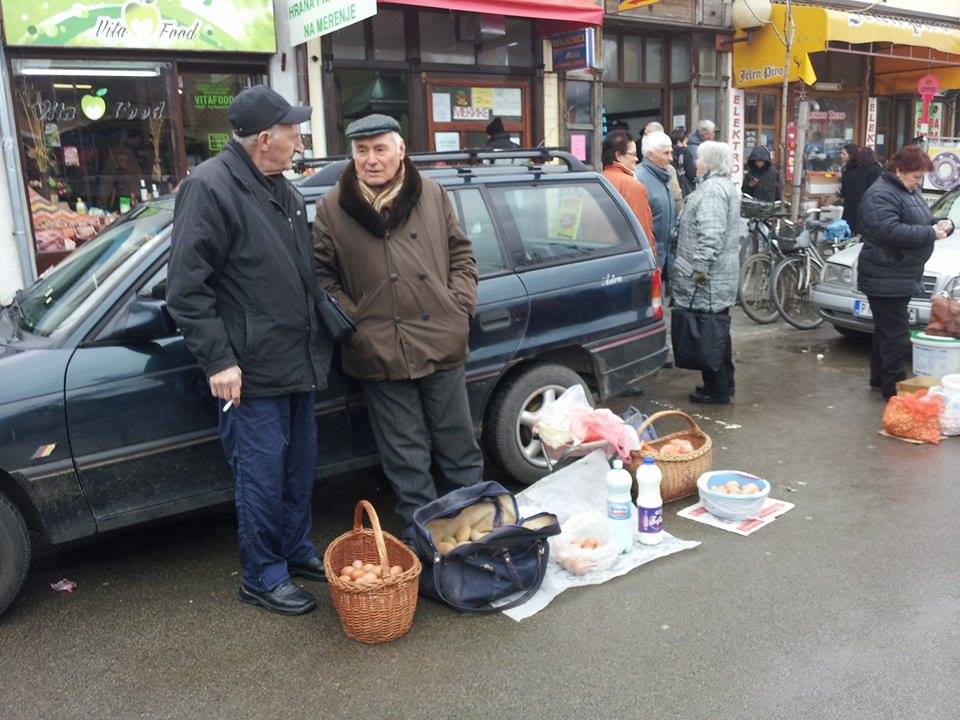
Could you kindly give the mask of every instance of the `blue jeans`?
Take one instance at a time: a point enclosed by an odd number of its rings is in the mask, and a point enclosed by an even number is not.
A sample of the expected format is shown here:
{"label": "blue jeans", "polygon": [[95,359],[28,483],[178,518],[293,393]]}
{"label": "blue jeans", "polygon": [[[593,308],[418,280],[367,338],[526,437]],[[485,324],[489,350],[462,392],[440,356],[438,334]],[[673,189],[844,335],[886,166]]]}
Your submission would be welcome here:
{"label": "blue jeans", "polygon": [[240,561],[243,569],[242,582],[248,589],[266,593],[290,578],[286,564],[307,562],[318,554],[310,537],[311,521],[311,502],[317,453],[317,437],[313,392],[244,399],[225,413],[220,413],[219,432],[227,459],[234,473]]}

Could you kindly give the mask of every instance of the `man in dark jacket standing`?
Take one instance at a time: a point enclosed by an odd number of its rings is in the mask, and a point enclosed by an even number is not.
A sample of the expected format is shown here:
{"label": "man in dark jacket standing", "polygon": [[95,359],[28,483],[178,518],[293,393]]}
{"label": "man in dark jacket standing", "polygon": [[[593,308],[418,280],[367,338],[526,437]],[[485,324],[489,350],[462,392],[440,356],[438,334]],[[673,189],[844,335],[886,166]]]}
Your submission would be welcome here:
{"label": "man in dark jacket standing", "polygon": [[501,118],[495,117],[486,127],[486,132],[488,139],[485,145],[485,149],[500,150],[514,150],[519,149],[519,145],[511,140],[509,133],[506,132]]}
{"label": "man in dark jacket standing", "polygon": [[353,159],[346,167],[337,186],[326,193],[318,204],[313,236],[317,269],[325,287],[356,323],[356,335],[342,351],[343,371],[359,380],[383,467],[399,501],[396,510],[403,523],[411,523],[414,511],[438,496],[430,473],[431,453],[447,481],[461,487],[483,480],[483,459],[474,435],[465,382],[464,365],[468,351],[469,318],[476,306],[478,276],[472,246],[462,231],[448,194],[433,180],[422,177],[406,154],[398,122],[384,115],[371,115],[349,124],[345,135],[352,141]]}
{"label": "man in dark jacket standing", "polygon": [[773,202],[780,199],[781,191],[778,171],[772,165],[770,152],[764,145],[755,146],[747,160],[741,191],[762,202]]}
{"label": "man in dark jacket standing", "polygon": [[243,571],[239,599],[287,615],[310,611],[317,603],[313,595],[291,582],[291,574],[322,581],[324,567],[310,536],[312,494],[317,448],[314,392],[325,385],[332,347],[318,317],[317,304],[320,291],[314,272],[304,199],[280,173],[291,168],[294,154],[303,149],[298,125],[310,118],[310,107],[293,107],[274,91],[260,84],[238,93],[227,113],[234,130],[233,138],[221,153],[198,166],[178,189],[166,302],[188,345],[208,377],[212,394],[220,400],[220,437],[235,477],[239,551]]}

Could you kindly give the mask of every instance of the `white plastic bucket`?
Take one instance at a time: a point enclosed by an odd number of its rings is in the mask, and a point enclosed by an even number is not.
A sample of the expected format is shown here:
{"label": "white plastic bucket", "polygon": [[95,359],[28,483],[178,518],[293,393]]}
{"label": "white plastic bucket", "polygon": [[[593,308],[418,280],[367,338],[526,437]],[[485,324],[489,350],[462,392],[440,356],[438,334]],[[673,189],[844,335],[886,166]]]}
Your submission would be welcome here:
{"label": "white plastic bucket", "polygon": [[935,336],[930,336],[916,331],[910,335],[913,346],[913,371],[915,375],[943,377],[945,375],[960,373],[960,340]]}

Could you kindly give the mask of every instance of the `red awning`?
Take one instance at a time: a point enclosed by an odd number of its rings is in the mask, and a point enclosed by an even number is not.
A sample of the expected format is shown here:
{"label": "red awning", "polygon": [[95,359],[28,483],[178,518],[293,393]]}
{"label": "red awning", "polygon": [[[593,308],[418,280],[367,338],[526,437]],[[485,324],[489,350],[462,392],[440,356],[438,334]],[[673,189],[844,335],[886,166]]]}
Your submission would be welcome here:
{"label": "red awning", "polygon": [[588,0],[563,0],[562,4],[554,0],[389,0],[388,4],[403,4],[458,11],[521,17],[539,20],[554,21],[546,25],[553,32],[591,26],[601,26],[605,9]]}

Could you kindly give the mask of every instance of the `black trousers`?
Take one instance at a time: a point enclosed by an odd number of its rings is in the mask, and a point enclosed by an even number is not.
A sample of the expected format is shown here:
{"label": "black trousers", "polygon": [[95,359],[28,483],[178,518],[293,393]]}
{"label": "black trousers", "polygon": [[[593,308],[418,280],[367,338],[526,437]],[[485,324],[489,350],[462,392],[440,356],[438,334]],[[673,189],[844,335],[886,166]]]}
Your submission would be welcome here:
{"label": "black trousers", "polygon": [[454,486],[467,486],[483,481],[483,458],[475,437],[466,388],[464,365],[455,368],[439,371],[418,380],[391,380],[360,383],[384,472],[391,484],[398,501],[396,512],[405,524],[410,524],[415,510],[438,497],[431,473],[431,456],[435,459],[446,481]]}
{"label": "black trousers", "polygon": [[896,394],[896,383],[909,377],[906,367],[907,360],[910,355],[908,303],[910,297],[884,297],[868,296],[874,322],[870,370],[870,386],[880,388],[885,398]]}
{"label": "black trousers", "polygon": [[[732,358],[732,344],[729,334],[726,340],[726,347],[723,366],[717,371],[709,370],[701,370],[703,381],[704,393],[716,397],[728,397],[735,388],[734,371],[734,366]],[[729,309],[725,309],[714,314],[721,315],[729,315]]]}

